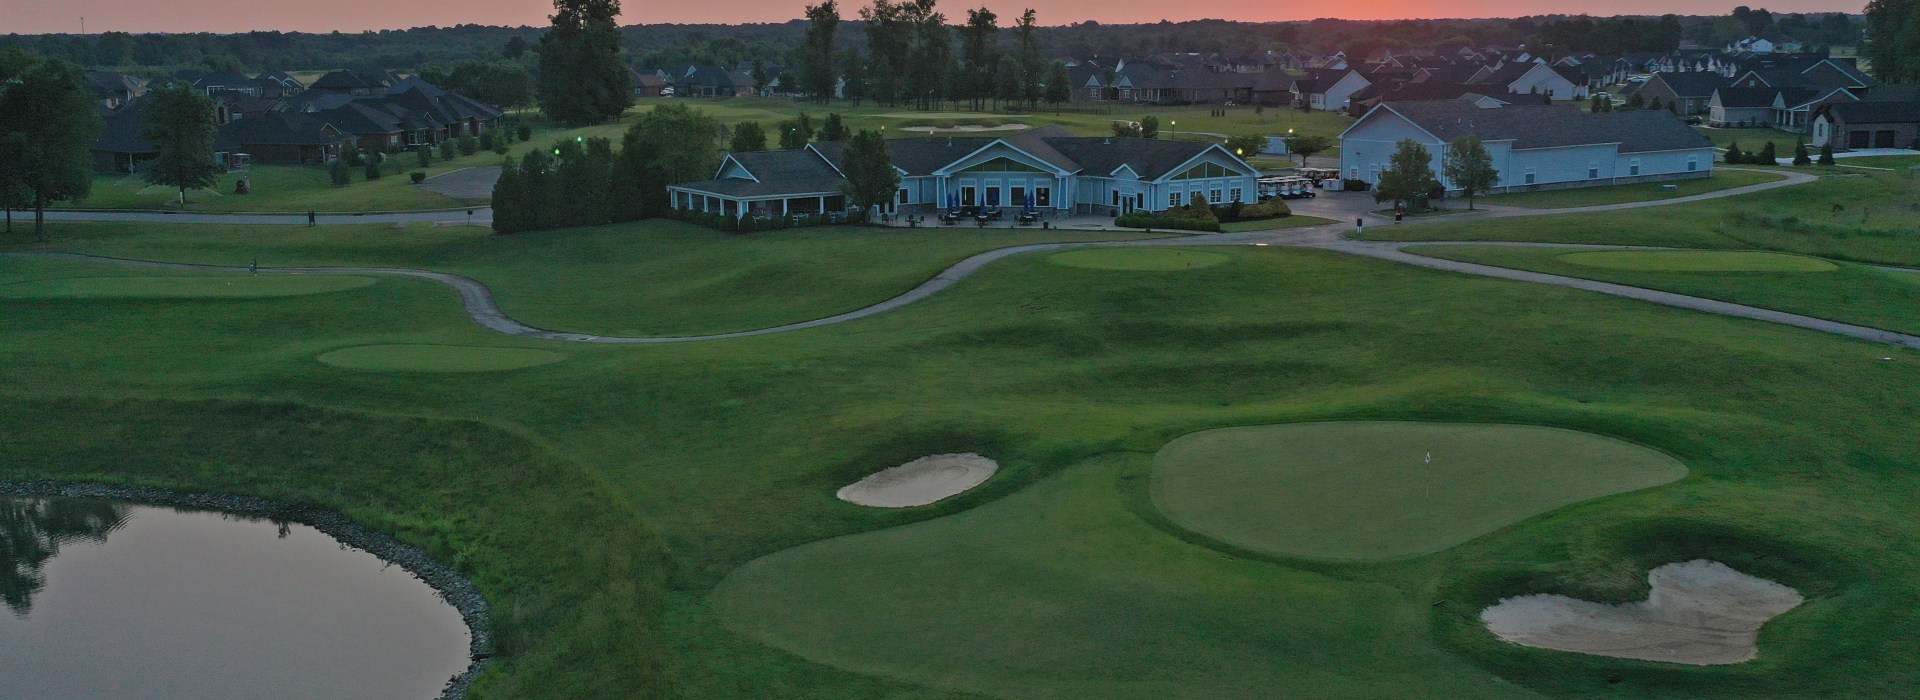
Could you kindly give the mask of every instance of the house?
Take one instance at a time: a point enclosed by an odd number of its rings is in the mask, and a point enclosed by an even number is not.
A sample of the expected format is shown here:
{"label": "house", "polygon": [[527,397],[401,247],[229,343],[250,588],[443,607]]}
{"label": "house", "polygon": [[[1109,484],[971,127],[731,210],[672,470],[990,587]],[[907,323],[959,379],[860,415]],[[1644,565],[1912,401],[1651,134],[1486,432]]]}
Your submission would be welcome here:
{"label": "house", "polygon": [[1816,147],[1831,145],[1835,150],[1853,150],[1869,148],[1897,148],[1920,149],[1920,100],[1888,100],[1828,103],[1815,109],[1811,118],[1811,142]]}
{"label": "house", "polygon": [[1375,84],[1354,94],[1351,98],[1350,116],[1358,118],[1380,104],[1387,102],[1400,102],[1456,99],[1467,98],[1471,100],[1490,99],[1503,104],[1526,104],[1541,105],[1551,103],[1545,95],[1535,93],[1521,94],[1498,92],[1488,89],[1494,86],[1451,83],[1423,82],[1409,82],[1394,84]]}
{"label": "house", "polygon": [[634,96],[639,98],[660,97],[672,86],[666,74],[658,69],[633,69],[631,79],[634,91]]}
{"label": "house", "polygon": [[306,101],[307,111],[354,137],[359,148],[387,152],[405,151],[471,135],[476,136],[501,125],[504,115],[501,109],[455,93],[448,92],[417,78],[408,78],[388,87],[383,94],[363,96],[330,94]]}
{"label": "house", "polygon": [[1770,87],[1724,87],[1715,90],[1709,101],[1709,125],[1722,128],[1767,126],[1773,122],[1773,109],[1780,90]]}
{"label": "house", "polygon": [[[1587,186],[1709,176],[1714,166],[1713,143],[1666,111],[1589,113],[1568,105],[1494,105],[1485,100],[1437,100],[1381,104],[1341,133],[1341,169],[1347,178],[1377,183],[1399,141],[1410,139],[1425,146],[1432,154],[1431,168],[1437,173],[1451,141],[1473,134],[1482,138],[1501,175],[1494,192]],[[1450,182],[1445,185],[1451,191],[1459,190]]]}
{"label": "house", "polygon": [[248,154],[254,164],[325,164],[334,161],[343,151],[354,147],[355,138],[313,114],[273,112],[256,118],[240,119],[220,126],[215,139],[216,155],[224,160],[235,154]]}
{"label": "house", "polygon": [[214,72],[201,75],[190,83],[194,91],[209,96],[222,92],[245,94],[258,97],[262,89],[255,79],[238,73],[228,72]]}
{"label": "house", "polygon": [[[1005,137],[933,137],[890,139],[887,144],[892,162],[901,175],[901,187],[886,212],[935,211],[952,205],[1018,207],[1030,199],[1038,209],[1051,214],[1157,212],[1186,204],[1194,194],[1220,205],[1256,197],[1258,171],[1217,143],[1133,138],[1073,136],[1060,127],[1041,127]],[[711,180],[668,186],[673,208],[747,217],[840,211],[846,208],[841,171],[844,143],[823,141],[798,150],[728,154]]]}
{"label": "house", "polygon": [[123,73],[95,71],[89,71],[85,74],[89,88],[106,109],[115,110],[143,95],[148,91],[144,82]]}
{"label": "house", "polygon": [[144,135],[148,126],[144,113],[144,101],[136,100],[117,110],[103,112],[99,131],[90,150],[93,168],[96,172],[126,174],[137,172],[140,165],[158,155],[158,147]]}
{"label": "house", "polygon": [[1546,95],[1552,99],[1571,99],[1587,97],[1588,91],[1584,84],[1577,85],[1545,63],[1525,62],[1511,62],[1496,66],[1486,67],[1467,80],[1469,84],[1493,86],[1493,91],[1523,94],[1535,93]]}
{"label": "house", "polygon": [[313,92],[360,96],[369,96],[383,93],[389,88],[400,81],[399,77],[388,71],[360,71],[336,70],[323,75],[306,89]]}
{"label": "house", "polygon": [[676,97],[745,97],[753,95],[756,87],[751,75],[717,66],[690,65],[678,71],[671,81]]}
{"label": "house", "polygon": [[1673,73],[1655,73],[1640,87],[1638,93],[1651,104],[1655,100],[1682,115],[1708,114],[1713,93],[1717,89],[1730,86],[1732,81],[1716,73],[1708,72],[1677,72]]}
{"label": "house", "polygon": [[1346,109],[1352,95],[1372,84],[1371,80],[1359,71],[1349,68],[1335,69],[1318,69],[1310,71],[1304,77],[1296,78],[1290,91],[1295,105],[1318,111],[1336,111]]}

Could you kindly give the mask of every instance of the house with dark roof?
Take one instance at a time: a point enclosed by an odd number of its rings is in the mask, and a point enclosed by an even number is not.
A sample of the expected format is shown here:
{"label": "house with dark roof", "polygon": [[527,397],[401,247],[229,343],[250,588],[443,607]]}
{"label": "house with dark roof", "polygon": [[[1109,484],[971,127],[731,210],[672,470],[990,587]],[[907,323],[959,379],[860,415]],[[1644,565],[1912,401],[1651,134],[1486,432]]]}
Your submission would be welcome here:
{"label": "house with dark roof", "polygon": [[1531,104],[1538,105],[1551,103],[1546,95],[1536,93],[1524,94],[1507,93],[1491,89],[1496,86],[1435,82],[1405,82],[1407,83],[1376,84],[1355,93],[1350,99],[1349,115],[1358,118],[1382,103],[1456,99],[1465,98],[1471,100],[1487,99],[1503,104]]}
{"label": "house with dark roof", "polygon": [[119,109],[102,112],[100,127],[90,151],[93,169],[97,172],[127,174],[137,172],[140,165],[158,155],[158,147],[144,135],[148,127],[144,112],[145,100],[136,100]]}
{"label": "house with dark roof", "polygon": [[[1710,176],[1715,156],[1713,143],[1669,112],[1651,110],[1592,114],[1568,105],[1497,105],[1489,101],[1460,99],[1387,103],[1374,108],[1340,135],[1343,176],[1376,184],[1400,141],[1412,140],[1425,146],[1432,154],[1431,168],[1437,175],[1452,141],[1471,134],[1482,139],[1500,175],[1494,192],[1589,186]],[[1460,189],[1442,178],[1450,192]]]}
{"label": "house with dark roof", "polygon": [[248,154],[253,164],[327,164],[338,158],[343,151],[354,147],[355,138],[321,118],[311,114],[274,112],[253,118],[244,118],[219,126],[215,141],[215,152],[223,160],[237,154]]}
{"label": "house with dark roof", "polygon": [[1500,65],[1484,67],[1465,83],[1488,86],[1495,92],[1507,92],[1521,94],[1543,94],[1555,99],[1573,99],[1586,97],[1589,93],[1585,84],[1576,84],[1565,76],[1544,63],[1530,62],[1508,62]]}
{"label": "house with dark roof", "polygon": [[378,94],[356,95],[333,92],[311,91],[296,98],[301,112],[316,115],[355,138],[359,148],[390,152],[406,151],[499,128],[503,120],[504,110],[445,90],[417,78],[407,78],[386,86]]}
{"label": "house with dark roof", "polygon": [[702,65],[689,65],[676,72],[671,79],[675,97],[744,97],[753,95],[756,86],[750,74],[729,70],[722,66]]}
{"label": "house with dark roof", "polygon": [[1709,124],[1715,127],[1724,128],[1769,126],[1773,123],[1773,108],[1780,91],[1776,88],[1763,86],[1759,87],[1725,87],[1716,89],[1709,101]]}
{"label": "house with dark roof", "polygon": [[1652,74],[1639,88],[1638,93],[1651,104],[1656,99],[1663,106],[1672,105],[1671,109],[1682,115],[1699,115],[1708,113],[1714,90],[1731,86],[1732,80],[1713,72],[1675,72]]}
{"label": "house with dark roof", "polygon": [[96,71],[89,71],[85,74],[88,85],[96,99],[100,100],[103,106],[109,110],[116,109],[144,95],[147,91],[145,83],[124,73]]}
{"label": "house with dark roof", "polygon": [[1920,99],[1910,100],[1878,100],[1830,103],[1816,108],[1811,119],[1811,140],[1815,147],[1830,145],[1836,150],[1855,150],[1869,148],[1895,148],[1920,149]]}
{"label": "house with dark roof", "polygon": [[308,87],[310,91],[361,96],[369,96],[383,93],[394,84],[400,82],[400,78],[392,73],[385,71],[362,71],[336,70],[323,75]]}
{"label": "house with dark roof", "polygon": [[[888,140],[889,157],[901,177],[901,187],[886,212],[932,211],[954,206],[1002,206],[1015,209],[1031,201],[1035,208],[1047,214],[1157,212],[1186,204],[1195,194],[1220,205],[1256,197],[1258,171],[1217,143],[1150,139],[1073,136],[1060,127],[1043,127],[1004,137],[925,137]],[[844,211],[843,142],[822,142],[798,150],[727,154],[712,179],[668,186],[671,203],[677,209],[719,213],[739,217]]]}
{"label": "house with dark roof", "polygon": [[1349,68],[1336,69],[1314,69],[1303,76],[1295,79],[1290,89],[1294,105],[1317,111],[1337,111],[1346,109],[1352,95],[1374,83],[1360,71]]}

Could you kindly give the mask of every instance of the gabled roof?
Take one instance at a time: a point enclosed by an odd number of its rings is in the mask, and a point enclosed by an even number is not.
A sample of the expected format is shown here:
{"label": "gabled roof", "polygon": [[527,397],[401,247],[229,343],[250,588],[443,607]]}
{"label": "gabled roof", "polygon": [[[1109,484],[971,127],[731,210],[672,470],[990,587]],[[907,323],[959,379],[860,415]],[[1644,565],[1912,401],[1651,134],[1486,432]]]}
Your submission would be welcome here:
{"label": "gabled roof", "polygon": [[240,119],[220,126],[216,139],[216,148],[231,149],[265,145],[317,146],[338,144],[352,138],[344,134],[328,133],[329,122],[314,115],[294,113],[269,113],[256,117]]}
{"label": "gabled roof", "polygon": [[1174,168],[1218,145],[1210,142],[1180,141],[1134,138],[1079,137],[1057,137],[1046,139],[1047,143],[1078,165],[1078,170],[1090,175],[1105,175],[1116,171],[1123,165],[1131,168],[1142,180],[1155,180],[1167,174]]}
{"label": "gabled roof", "polygon": [[1881,102],[1850,102],[1834,103],[1822,106],[1820,110],[1837,116],[1849,125],[1873,123],[1920,123],[1920,102],[1879,101]]}
{"label": "gabled roof", "polygon": [[1780,91],[1777,87],[1724,87],[1716,89],[1714,96],[1715,101],[1720,107],[1733,109],[1771,107]]}
{"label": "gabled roof", "polygon": [[104,152],[134,154],[158,154],[158,147],[144,135],[148,125],[144,113],[145,99],[133,101],[126,106],[103,115],[101,126],[91,150]]}
{"label": "gabled roof", "polygon": [[698,182],[676,184],[679,187],[737,197],[760,197],[810,195],[838,192],[845,179],[820,154],[810,149],[733,153],[726,156],[752,175],[754,179],[724,177]]}
{"label": "gabled roof", "polygon": [[1621,152],[1644,152],[1712,147],[1708,138],[1685,125],[1678,116],[1663,110],[1649,110],[1592,114],[1567,105],[1515,105],[1488,109],[1459,99],[1434,101],[1390,102],[1374,109],[1351,129],[1383,113],[1397,114],[1444,142],[1466,135],[1477,135],[1488,141],[1511,141],[1515,150],[1617,143]]}
{"label": "gabled roof", "polygon": [[123,73],[96,71],[88,71],[85,75],[97,94],[103,94],[113,92],[124,92],[130,95],[140,91],[143,86],[137,79]]}
{"label": "gabled roof", "polygon": [[1709,98],[1715,89],[1722,88],[1730,85],[1733,81],[1717,73],[1699,71],[1656,73],[1648,80],[1648,84],[1658,81],[1664,84],[1676,96],[1686,98]]}

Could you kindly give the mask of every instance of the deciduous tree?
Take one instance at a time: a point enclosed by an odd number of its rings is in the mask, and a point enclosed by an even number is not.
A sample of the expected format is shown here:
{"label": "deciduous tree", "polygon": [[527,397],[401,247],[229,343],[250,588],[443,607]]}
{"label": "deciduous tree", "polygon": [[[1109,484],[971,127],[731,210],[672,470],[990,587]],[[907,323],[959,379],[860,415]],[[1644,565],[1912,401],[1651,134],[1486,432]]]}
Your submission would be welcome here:
{"label": "deciduous tree", "polygon": [[729,148],[730,152],[752,152],[763,151],[767,149],[767,138],[763,128],[758,122],[750,121],[734,125]]}
{"label": "deciduous tree", "polygon": [[835,35],[841,17],[835,0],[825,0],[821,4],[805,6],[805,17],[808,24],[804,40],[799,53],[801,91],[826,103],[832,99],[838,73],[833,68],[836,58]]}
{"label": "deciduous tree", "polygon": [[1498,183],[1499,173],[1494,166],[1492,157],[1478,136],[1467,135],[1454,139],[1443,156],[1443,176],[1457,188],[1463,190],[1471,211],[1477,193],[1490,189]]}
{"label": "deciduous tree", "polygon": [[861,130],[849,138],[843,156],[843,169],[847,182],[843,187],[851,204],[865,214],[891,201],[900,186],[899,174],[891,162],[885,139],[875,130]]}
{"label": "deciduous tree", "polygon": [[146,165],[145,180],[152,184],[177,188],[181,205],[185,206],[187,190],[207,188],[213,185],[223,168],[213,158],[216,129],[213,123],[214,105],[210,99],[179,83],[172,83],[151,91],[142,112],[147,124],[144,135],[158,150],[157,156]]}
{"label": "deciduous tree", "polygon": [[0,160],[9,163],[7,179],[13,181],[8,189],[30,201],[35,213],[36,238],[45,241],[44,210],[49,202],[82,200],[89,194],[92,182],[90,148],[99,130],[99,121],[95,104],[77,68],[60,60],[43,60],[21,71],[0,95],[0,153]]}
{"label": "deciduous tree", "polygon": [[1380,173],[1374,196],[1377,201],[1391,201],[1405,203],[1415,202],[1431,193],[1439,183],[1431,168],[1432,154],[1424,145],[1410,139],[1399,141],[1389,158],[1388,167]]}
{"label": "deciduous tree", "polygon": [[551,118],[562,123],[576,125],[602,122],[616,118],[632,103],[631,73],[621,53],[621,33],[614,20],[620,12],[618,0],[554,0],[555,9],[550,30],[541,38],[539,100],[542,110]]}

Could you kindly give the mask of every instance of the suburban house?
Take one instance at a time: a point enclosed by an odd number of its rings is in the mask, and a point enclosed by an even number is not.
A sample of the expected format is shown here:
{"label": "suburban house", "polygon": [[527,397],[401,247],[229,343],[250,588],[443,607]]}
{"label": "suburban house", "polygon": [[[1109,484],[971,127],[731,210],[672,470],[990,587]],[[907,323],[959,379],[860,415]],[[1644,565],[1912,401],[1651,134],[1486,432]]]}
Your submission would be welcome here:
{"label": "suburban house", "polygon": [[1638,93],[1651,105],[1656,100],[1663,106],[1683,115],[1708,114],[1713,93],[1717,89],[1731,86],[1732,80],[1713,72],[1671,72],[1653,74],[1639,89]]}
{"label": "suburban house", "polygon": [[326,164],[339,157],[343,150],[355,147],[355,138],[315,115],[275,112],[256,118],[241,119],[220,126],[215,139],[216,159],[226,163],[235,154],[247,154],[253,164]]}
{"label": "suburban house", "polygon": [[756,87],[750,74],[729,70],[721,66],[701,65],[687,65],[670,78],[676,97],[743,97],[752,96]]}
{"label": "suburban house", "polygon": [[1311,110],[1326,111],[1345,110],[1352,95],[1372,84],[1370,80],[1358,70],[1347,69],[1317,69],[1309,72],[1306,76],[1296,79],[1291,90],[1294,104]]}
{"label": "suburban house", "polygon": [[143,110],[144,102],[136,100],[121,109],[102,112],[100,130],[90,150],[93,169],[98,172],[127,174],[135,172],[139,165],[157,156],[159,148],[145,136],[147,124]]}
{"label": "suburban house", "polygon": [[1773,123],[1773,109],[1780,90],[1768,87],[1726,87],[1716,89],[1710,99],[1708,123],[1715,127],[1753,127],[1766,126]]}
{"label": "suburban house", "polygon": [[398,76],[386,71],[369,72],[363,71],[336,70],[323,75],[308,87],[309,91],[344,95],[365,96],[380,94],[401,80]]}
{"label": "suburban house", "polygon": [[1493,86],[1494,92],[1507,92],[1519,94],[1543,94],[1555,99],[1585,98],[1588,94],[1585,84],[1577,85],[1547,64],[1535,62],[1524,62],[1484,67],[1465,82],[1469,84]]}
{"label": "suburban house", "polygon": [[[937,211],[953,205],[1018,208],[1030,199],[1041,212],[1057,215],[1157,212],[1185,204],[1196,194],[1214,203],[1251,202],[1257,195],[1258,171],[1217,143],[1133,138],[1073,136],[1060,127],[1041,127],[1005,137],[930,137],[891,139],[887,143],[892,163],[901,175],[901,187],[886,212]],[[796,150],[728,154],[712,179],[668,186],[673,208],[747,217],[840,211],[846,208],[841,167],[845,144],[827,141]]]}
{"label": "suburban house", "polygon": [[[1409,139],[1426,147],[1432,154],[1431,168],[1437,175],[1450,143],[1461,136],[1476,135],[1484,141],[1501,176],[1494,192],[1601,185],[1710,176],[1716,155],[1712,143],[1669,112],[1652,110],[1592,114],[1567,105],[1495,105],[1486,100],[1471,101],[1462,99],[1388,103],[1376,107],[1341,134],[1341,171],[1346,178],[1376,183],[1400,141]],[[1459,191],[1448,181],[1448,191]]]}
{"label": "suburban house", "polygon": [[116,109],[145,94],[147,90],[145,84],[139,80],[123,73],[94,71],[87,71],[86,76],[89,88],[106,109]]}
{"label": "suburban house", "polygon": [[1811,140],[1815,148],[1830,145],[1836,150],[1850,150],[1870,148],[1897,148],[1920,149],[1920,101],[1888,100],[1832,103],[1823,105],[1815,110],[1811,119]]}
{"label": "suburban house", "polygon": [[666,74],[658,69],[632,69],[631,81],[633,86],[634,96],[639,98],[658,97],[662,96],[671,85]]}
{"label": "suburban house", "polygon": [[1515,94],[1489,90],[1494,86],[1439,82],[1407,82],[1403,83],[1377,83],[1350,96],[1349,115],[1358,118],[1382,103],[1469,98],[1473,99],[1486,98],[1505,104],[1549,104],[1548,97],[1542,94]]}
{"label": "suburban house", "polygon": [[476,136],[501,124],[505,113],[498,108],[455,93],[448,92],[417,78],[406,78],[386,87],[376,94],[360,95],[334,93],[317,95],[303,101],[303,112],[313,114],[356,138],[359,148],[391,152],[404,151],[470,135]]}

